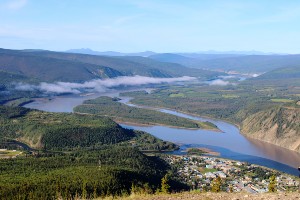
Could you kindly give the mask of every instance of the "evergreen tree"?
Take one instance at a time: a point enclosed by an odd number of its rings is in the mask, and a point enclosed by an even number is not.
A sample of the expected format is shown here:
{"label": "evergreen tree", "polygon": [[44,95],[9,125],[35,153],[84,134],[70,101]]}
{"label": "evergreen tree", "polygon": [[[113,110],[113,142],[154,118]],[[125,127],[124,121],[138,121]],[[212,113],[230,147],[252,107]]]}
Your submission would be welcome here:
{"label": "evergreen tree", "polygon": [[136,187],[134,183],[132,181],[132,183],[130,191],[132,195],[136,193]]}
{"label": "evergreen tree", "polygon": [[168,183],[169,179],[168,181],[167,173],[161,180],[161,192],[167,194],[165,193],[169,193],[170,187],[170,185]]}
{"label": "evergreen tree", "polygon": [[232,193],[233,191],[233,186],[231,185],[229,185],[229,192]]}
{"label": "evergreen tree", "polygon": [[218,176],[217,178],[213,180],[212,187],[212,192],[220,192],[221,190],[221,178]]}
{"label": "evergreen tree", "polygon": [[87,199],[87,192],[86,188],[87,182],[85,181],[83,181],[82,188],[82,199]]}
{"label": "evergreen tree", "polygon": [[93,188],[93,198],[96,199],[97,197],[97,184],[95,181]]}
{"label": "evergreen tree", "polygon": [[270,178],[270,182],[268,188],[269,192],[276,192],[276,186],[277,182],[276,184],[276,179],[275,175],[272,175]]}

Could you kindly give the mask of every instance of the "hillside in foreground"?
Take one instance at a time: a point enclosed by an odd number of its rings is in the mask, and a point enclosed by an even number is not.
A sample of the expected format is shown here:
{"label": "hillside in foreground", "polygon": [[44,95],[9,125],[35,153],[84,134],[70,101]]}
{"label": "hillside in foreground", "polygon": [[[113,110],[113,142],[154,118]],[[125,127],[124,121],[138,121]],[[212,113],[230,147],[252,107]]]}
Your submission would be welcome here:
{"label": "hillside in foreground", "polygon": [[[125,129],[106,117],[72,114],[45,112],[18,107],[12,107],[0,106],[0,150],[0,155],[9,159],[0,159],[0,199],[74,199],[77,195],[84,199],[88,199],[113,195],[118,196],[130,192],[132,184],[147,188],[153,192],[159,187],[160,180],[172,167],[155,155],[147,156],[141,152],[145,150],[151,151],[172,150],[179,147],[172,143],[158,139],[144,132]],[[175,180],[170,183],[174,188],[184,189],[188,187]],[[9,158],[12,153],[18,154],[13,159]]]}
{"label": "hillside in foreground", "polygon": [[238,193],[216,193],[208,192],[204,193],[194,192],[184,192],[182,193],[171,194],[161,195],[151,195],[147,196],[137,195],[133,195],[129,197],[125,198],[121,198],[119,199],[145,200],[180,200],[188,200],[192,199],[197,200],[240,200],[244,199],[253,200],[277,200],[282,199],[287,200],[294,199],[298,199],[300,198],[300,194],[296,192],[290,193],[268,193],[260,194]]}

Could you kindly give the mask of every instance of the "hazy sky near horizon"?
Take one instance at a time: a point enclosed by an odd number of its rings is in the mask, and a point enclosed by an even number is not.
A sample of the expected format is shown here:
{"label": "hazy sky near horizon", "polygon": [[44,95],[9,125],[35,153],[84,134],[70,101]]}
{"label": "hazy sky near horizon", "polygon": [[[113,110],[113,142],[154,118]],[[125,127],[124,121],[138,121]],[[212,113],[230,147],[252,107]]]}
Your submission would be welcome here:
{"label": "hazy sky near horizon", "polygon": [[19,49],[44,49],[61,51],[78,48],[89,48],[99,51],[109,51],[136,52],[149,50],[159,52],[193,52],[210,50],[225,51],[235,50],[240,51],[256,50],[266,52],[289,53],[300,53],[300,0],[289,0],[285,1],[279,0],[155,0],[0,0],[0,48]]}

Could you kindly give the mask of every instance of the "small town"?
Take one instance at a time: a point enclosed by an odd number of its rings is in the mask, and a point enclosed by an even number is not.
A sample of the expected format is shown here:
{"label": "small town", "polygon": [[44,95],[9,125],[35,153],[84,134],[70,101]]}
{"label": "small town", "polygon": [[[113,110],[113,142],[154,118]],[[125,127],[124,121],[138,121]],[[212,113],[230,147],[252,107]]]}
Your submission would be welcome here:
{"label": "small town", "polygon": [[274,185],[275,191],[281,192],[293,191],[297,191],[299,187],[299,183],[297,177],[279,172],[274,170],[259,166],[242,162],[224,159],[217,157],[193,155],[186,155],[182,156],[176,155],[167,155],[164,159],[173,166],[174,169],[181,180],[191,186],[191,188],[195,190],[206,191],[212,190],[212,186],[218,178],[220,181],[220,191],[233,192],[240,192],[245,191],[252,194],[259,193],[264,193],[269,191],[269,187],[272,177],[274,177],[273,183]]}

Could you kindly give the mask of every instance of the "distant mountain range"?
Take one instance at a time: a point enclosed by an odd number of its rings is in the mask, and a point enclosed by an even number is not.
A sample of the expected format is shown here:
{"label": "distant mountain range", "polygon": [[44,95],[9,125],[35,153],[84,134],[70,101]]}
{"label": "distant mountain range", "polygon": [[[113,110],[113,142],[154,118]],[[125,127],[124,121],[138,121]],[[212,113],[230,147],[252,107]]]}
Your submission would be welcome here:
{"label": "distant mountain range", "polygon": [[193,58],[177,54],[170,54],[157,54],[149,56],[149,57],[158,61],[165,62],[169,62],[176,63],[193,68],[215,70],[227,72],[232,71],[242,73],[262,73],[285,67],[296,67],[300,65],[300,55],[294,54],[296,55],[244,55],[222,54],[194,54]]}
{"label": "distant mountain range", "polygon": [[198,54],[219,54],[224,55],[228,54],[235,55],[285,55],[285,53],[280,53],[266,52],[251,50],[253,51],[220,51],[210,50],[208,51],[200,51],[195,53]]}
{"label": "distant mountain range", "polygon": [[[9,81],[26,80],[34,81],[38,82],[42,81],[51,82],[59,81],[72,82],[82,82],[93,79],[110,78],[121,76],[131,76],[138,75],[152,77],[171,77],[190,76],[197,77],[203,80],[213,79],[222,74],[221,72],[227,72],[232,71],[242,73],[263,73],[272,71],[278,69],[278,71],[274,71],[270,76],[278,76],[290,72],[289,76],[299,76],[295,73],[300,65],[300,55],[253,55],[231,54],[212,54],[182,53],[178,54],[172,53],[166,53],[160,54],[148,51],[146,52],[128,54],[116,52],[98,52],[88,49],[71,50],[68,52],[58,52],[43,50],[28,49],[26,50],[16,50],[0,49],[0,75],[3,79],[0,82],[8,83]],[[107,54],[105,55],[94,55],[96,54]],[[74,51],[78,53],[69,53]]]}
{"label": "distant mountain range", "polygon": [[[210,50],[208,51],[202,51],[190,53],[178,52],[167,53],[169,54],[173,54],[184,55],[182,56],[197,58],[202,55],[252,55],[286,55],[282,53],[273,53],[269,52],[269,53],[258,51],[218,51]],[[88,48],[82,48],[78,49],[72,49],[65,51],[68,53],[77,53],[95,55],[119,56],[142,56],[146,57],[157,54],[161,54],[156,52],[151,51],[147,51],[134,53],[125,53],[114,51],[106,51],[102,52],[93,50]]]}
{"label": "distant mountain range", "polygon": [[74,49],[67,52],[72,52],[85,54],[100,55],[123,57],[130,56],[136,56],[147,57],[160,62],[176,63],[188,67],[193,68],[211,70],[218,71],[231,72],[229,71],[244,73],[264,73],[278,68],[287,67],[293,67],[297,66],[300,62],[300,55],[294,54],[285,54],[267,53],[256,51],[226,51],[222,52],[218,51],[206,51],[191,53],[157,53],[150,51],[143,52],[139,53],[123,53],[110,51],[104,52],[100,52],[94,51],[90,49]]}
{"label": "distant mountain range", "polygon": [[156,61],[150,58],[138,56],[100,56],[84,54],[56,52],[41,50],[16,50],[0,49],[0,70],[3,77],[12,77],[10,81],[15,81],[15,76],[22,80],[41,81],[52,82],[56,81],[75,82],[82,82],[93,79],[104,78],[111,78],[119,76],[131,76],[138,75],[152,77],[171,77],[190,76],[199,77],[203,79],[210,79],[221,74],[221,73],[198,69],[188,68],[182,65],[174,63],[168,63]]}
{"label": "distant mountain range", "polygon": [[92,50],[88,48],[82,48],[80,49],[72,49],[65,51],[68,53],[76,53],[83,54],[96,55],[113,56],[139,56],[148,57],[148,56],[156,54],[155,52],[149,51],[134,53],[124,53],[112,51],[108,51],[102,52]]}

